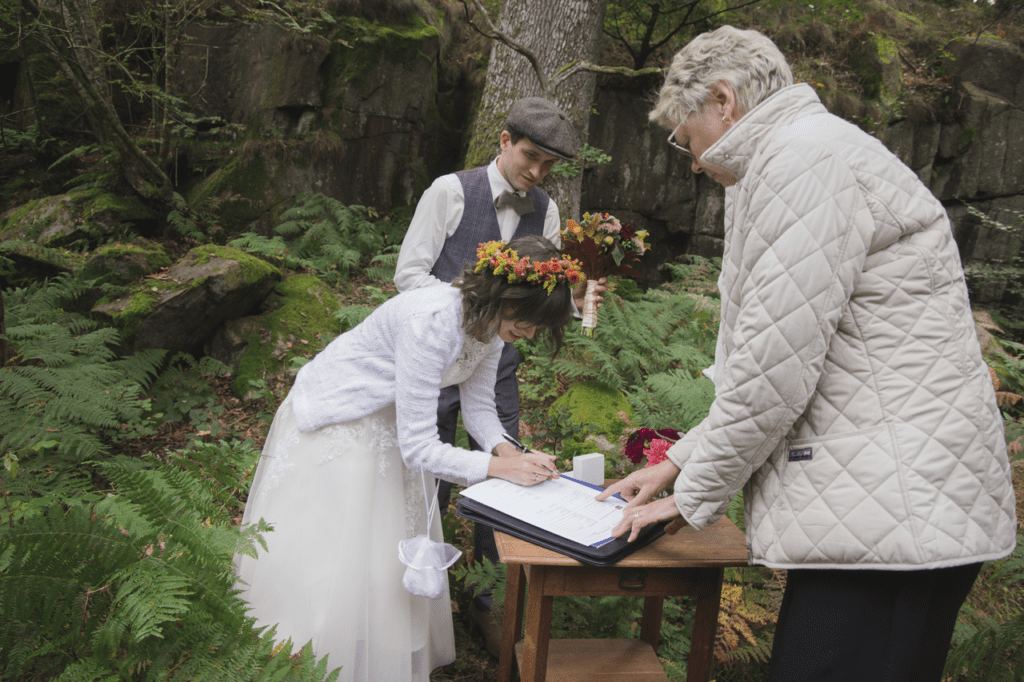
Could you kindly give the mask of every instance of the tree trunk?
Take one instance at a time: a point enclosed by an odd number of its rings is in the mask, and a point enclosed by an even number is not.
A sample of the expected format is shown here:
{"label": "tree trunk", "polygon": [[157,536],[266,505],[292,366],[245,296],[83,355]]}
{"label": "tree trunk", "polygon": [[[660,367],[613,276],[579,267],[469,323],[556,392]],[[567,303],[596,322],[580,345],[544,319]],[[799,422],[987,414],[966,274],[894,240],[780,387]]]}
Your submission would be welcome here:
{"label": "tree trunk", "polygon": [[[37,23],[40,42],[54,59],[58,67],[77,93],[89,118],[93,132],[101,142],[114,144],[123,157],[125,179],[143,196],[169,198],[172,190],[168,176],[138,146],[127,133],[118,117],[111,98],[105,64],[100,56],[102,52],[99,29],[95,22],[89,0],[56,0],[56,11]],[[38,20],[42,18],[43,11],[31,0],[22,0],[22,6],[28,15]],[[55,8],[43,6],[50,12]],[[48,21],[59,22],[53,26]]]}
{"label": "tree trunk", "polygon": [[[38,138],[44,140],[49,138],[45,122],[39,115],[38,101],[34,84],[34,79],[24,39],[19,39],[18,44],[26,93],[29,105],[30,116],[37,126]],[[19,35],[23,32],[26,24],[23,7],[18,6],[18,19]]]}
{"label": "tree trunk", "polygon": [[[534,53],[547,79],[551,79],[562,67],[577,59],[595,63],[598,54],[607,0],[504,0],[498,29]],[[489,162],[498,152],[497,142],[505,118],[513,102],[522,97],[546,95],[536,72],[526,57],[496,40],[492,47],[484,91],[474,120],[466,166],[475,167]],[[590,112],[596,84],[596,74],[581,71],[562,82],[553,91],[553,101],[571,117],[581,145],[587,140]],[[580,215],[581,174],[573,178],[548,177],[542,187],[557,203],[563,220]]]}

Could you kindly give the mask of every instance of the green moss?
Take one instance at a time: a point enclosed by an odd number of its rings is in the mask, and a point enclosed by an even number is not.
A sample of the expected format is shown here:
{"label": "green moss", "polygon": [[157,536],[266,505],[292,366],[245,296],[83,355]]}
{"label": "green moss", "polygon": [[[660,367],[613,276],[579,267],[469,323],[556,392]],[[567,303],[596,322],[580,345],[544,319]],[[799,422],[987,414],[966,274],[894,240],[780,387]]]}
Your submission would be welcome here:
{"label": "green moss", "polygon": [[873,38],[873,45],[880,61],[885,64],[889,64],[899,59],[898,46],[895,40],[886,35],[880,34],[876,34]]}
{"label": "green moss", "polygon": [[[474,114],[474,121],[471,127],[472,135],[464,166],[466,168],[475,168],[487,164],[494,157],[498,142],[499,136],[508,113],[507,109],[491,112],[486,121],[475,120],[480,117],[479,104],[478,109]],[[486,95],[479,100],[484,101]]]}
{"label": "green moss", "polygon": [[[625,424],[618,413],[623,412],[632,417],[633,411],[625,397],[619,390],[597,381],[588,381],[574,385],[555,401],[551,406],[553,410],[562,407],[568,409],[570,417],[575,423],[582,425],[593,425],[594,433],[603,435],[614,441],[621,434]],[[566,455],[571,457],[571,451],[580,449],[567,444]]]}
{"label": "green moss", "polygon": [[[14,238],[14,235],[8,235],[7,232],[17,231],[19,228],[30,227],[23,224],[25,220],[30,214],[38,209],[43,203],[44,199],[36,199],[25,203],[12,211],[3,225],[0,229],[0,234],[7,238]],[[29,230],[26,230],[25,239],[32,239],[37,236],[42,230],[41,224],[35,235],[28,234]]]}
{"label": "green moss", "polygon": [[336,297],[328,286],[312,275],[299,275],[285,280],[276,286],[273,295],[278,308],[263,317],[257,330],[250,331],[247,348],[239,364],[232,387],[235,394],[242,398],[250,389],[251,381],[284,371],[293,358],[311,355],[321,349],[320,338],[325,334],[333,334],[337,329],[337,323],[330,313],[338,307]]}
{"label": "green moss", "polygon": [[[194,249],[189,253],[195,264],[204,264],[215,258],[237,262],[240,267],[238,281],[228,281],[233,286],[237,286],[242,283],[249,285],[257,283],[280,272],[276,267],[243,251],[229,247],[214,245],[204,245]],[[202,279],[193,284],[202,283]]]}
{"label": "green moss", "polygon": [[860,51],[851,55],[849,64],[854,70],[863,85],[865,95],[870,99],[885,101],[889,101],[898,93],[889,91],[889,87],[886,82],[886,68],[892,65],[899,66],[898,46],[895,40],[885,34],[874,34],[864,41]]}
{"label": "green moss", "polygon": [[[235,234],[262,215],[265,210],[263,199],[270,194],[273,181],[264,159],[259,157],[249,163],[243,163],[242,158],[237,158],[218,171],[208,180],[197,188],[189,197],[190,205],[204,207],[217,203],[214,212],[227,234]],[[219,197],[233,197],[220,203],[215,202]]]}
{"label": "green moss", "polygon": [[81,206],[82,215],[88,221],[98,214],[106,213],[121,220],[153,219],[155,217],[151,210],[137,197],[127,197],[109,193],[98,193],[89,197]]}
{"label": "green moss", "polygon": [[[413,17],[410,23],[403,25],[382,25],[356,17],[344,17],[339,20],[338,38],[333,42],[328,63],[328,82],[338,87],[351,84],[360,89],[366,86],[369,74],[382,60],[410,67],[423,56],[424,42],[440,38],[437,30],[420,17]],[[333,93],[335,100],[339,93]]]}
{"label": "green moss", "polygon": [[975,140],[979,137],[978,129],[972,126],[969,126],[962,129],[959,134],[957,140],[957,148],[958,152],[962,152]]}
{"label": "green moss", "polygon": [[102,246],[95,250],[96,255],[114,259],[136,254],[142,255],[148,266],[154,271],[171,265],[171,261],[162,246],[154,243],[144,246],[133,244],[115,244]]}
{"label": "green moss", "polygon": [[153,281],[131,295],[129,305],[122,311],[116,313],[112,316],[115,324],[121,331],[122,340],[129,341],[135,337],[143,319],[151,314],[161,297],[160,293],[162,290],[175,289],[179,288],[172,283]]}
{"label": "green moss", "polygon": [[[84,266],[83,275],[91,279],[99,279],[106,282],[124,283],[134,281],[149,273],[171,265],[171,261],[162,247],[158,244],[146,242],[147,243],[115,244],[98,247],[93,253],[94,259]],[[111,269],[108,265],[109,261],[123,261],[128,269],[128,273],[121,273]]]}

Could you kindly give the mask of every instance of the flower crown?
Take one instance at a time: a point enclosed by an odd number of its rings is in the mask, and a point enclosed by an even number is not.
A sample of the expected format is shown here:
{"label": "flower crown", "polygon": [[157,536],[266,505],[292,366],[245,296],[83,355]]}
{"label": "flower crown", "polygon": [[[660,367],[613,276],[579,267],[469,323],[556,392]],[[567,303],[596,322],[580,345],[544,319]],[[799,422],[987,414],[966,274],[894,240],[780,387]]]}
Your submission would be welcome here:
{"label": "flower crown", "polygon": [[509,248],[504,241],[490,241],[479,245],[477,252],[478,260],[473,272],[478,273],[487,270],[498,276],[505,276],[510,284],[540,284],[550,296],[558,282],[568,282],[570,286],[575,286],[584,280],[580,262],[563,255],[543,262],[534,263],[529,256],[520,258],[514,249]]}

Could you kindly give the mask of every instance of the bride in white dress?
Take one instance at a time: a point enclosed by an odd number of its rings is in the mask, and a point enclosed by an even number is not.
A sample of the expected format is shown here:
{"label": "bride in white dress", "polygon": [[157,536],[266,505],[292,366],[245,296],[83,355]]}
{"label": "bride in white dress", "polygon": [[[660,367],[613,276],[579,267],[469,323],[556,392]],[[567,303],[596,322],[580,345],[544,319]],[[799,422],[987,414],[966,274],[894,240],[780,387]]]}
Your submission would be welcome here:
{"label": "bride in white dress", "polygon": [[[249,495],[242,523],[264,519],[274,527],[258,557],[236,556],[238,584],[259,626],[276,625],[276,639],[292,641],[296,649],[310,641],[316,657],[328,656],[329,668],[342,667],[339,679],[348,682],[428,682],[431,670],[456,660],[447,583],[438,599],[414,595],[402,587],[406,567],[399,559],[399,542],[423,534],[442,543],[441,518],[432,503],[435,476],[469,485],[493,476],[529,486],[558,475],[552,456],[535,451],[521,453],[504,440],[494,404],[495,374],[503,343],[547,332],[558,350],[572,310],[572,287],[582,279],[577,263],[561,256],[551,243],[536,236],[480,245],[477,264],[468,264],[461,278],[451,284],[415,289],[391,298],[356,327],[335,340],[299,372],[292,390],[275,415]],[[436,405],[441,386],[460,384],[465,427],[488,452],[469,451],[440,442],[436,426]]]}

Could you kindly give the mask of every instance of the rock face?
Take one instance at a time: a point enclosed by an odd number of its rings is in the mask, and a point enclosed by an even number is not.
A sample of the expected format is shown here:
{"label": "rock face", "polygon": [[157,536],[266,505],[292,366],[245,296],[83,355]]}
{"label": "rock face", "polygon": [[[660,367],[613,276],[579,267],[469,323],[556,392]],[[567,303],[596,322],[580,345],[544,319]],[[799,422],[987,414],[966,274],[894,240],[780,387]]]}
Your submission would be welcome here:
{"label": "rock face", "polygon": [[[1012,259],[1020,253],[1024,202],[1024,56],[1018,48],[1004,41],[982,40],[977,43],[949,45],[955,57],[948,65],[953,74],[955,100],[940,121],[916,123],[904,119],[874,133],[925,182],[947,207],[968,273],[975,263]],[[707,256],[722,255],[724,190],[703,178],[695,178],[684,159],[672,154],[665,140],[668,133],[647,123],[648,101],[657,83],[606,76],[599,84],[588,142],[613,157],[612,163],[585,171],[581,210],[611,212],[651,231],[652,253],[643,267],[651,268],[685,253]],[[896,64],[876,58],[880,87],[892,95]],[[972,292],[976,301],[990,302],[1002,296],[1006,283]],[[967,209],[969,205],[1000,221],[1004,228],[985,223]]]}
{"label": "rock face", "polygon": [[301,192],[322,192],[345,203],[383,208],[412,204],[446,160],[427,158],[424,150],[436,148],[435,139],[444,134],[434,105],[438,31],[419,20],[407,26],[385,27],[352,18],[332,42],[293,35],[276,26],[191,26],[173,88],[184,95],[199,115],[245,126],[251,133],[274,133],[252,142],[245,159],[230,160],[190,192],[192,203],[225,199],[216,210],[228,233],[248,228],[267,234],[275,215]]}
{"label": "rock face", "polygon": [[[460,146],[459,128],[470,116],[472,94],[439,93],[439,31],[416,19],[403,26],[386,26],[346,17],[331,41],[293,34],[272,25],[192,25],[169,87],[191,105],[194,114],[228,138],[245,130],[245,143],[211,145],[206,157],[197,160],[202,177],[182,190],[197,209],[215,211],[228,237],[246,230],[268,235],[282,212],[303,192],[319,192],[345,203],[374,207],[379,214],[414,203],[434,176],[457,169]],[[983,39],[947,45],[952,86],[947,107],[925,121],[898,120],[875,132],[947,206],[976,303],[1000,302],[1014,295],[1008,278],[988,275],[983,263],[1008,264],[1020,256],[1024,205],[1024,53],[1005,41]],[[711,257],[722,254],[725,194],[720,186],[691,172],[688,161],[665,144],[667,132],[648,123],[649,101],[661,78],[600,77],[587,141],[611,156],[613,162],[584,171],[581,211],[607,211],[649,233],[653,249],[638,267],[652,284],[660,280],[659,266],[685,253]],[[166,261],[131,250],[94,253],[90,267],[133,290],[131,295],[98,304],[93,311],[121,327],[127,346],[213,353],[234,364],[248,347],[268,340],[276,348],[303,341],[302,333],[259,331],[254,318],[223,325],[254,314],[281,276],[275,268],[235,250],[201,247],[168,270]],[[126,226],[160,222],[140,203],[93,191],[53,196],[9,210],[0,217],[0,233],[6,239],[30,240],[49,246],[104,242]],[[863,55],[862,68],[876,72],[880,99],[891,103],[899,99],[899,61],[883,41]]]}

